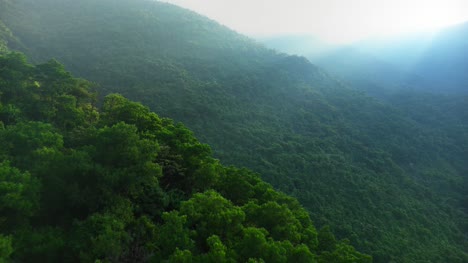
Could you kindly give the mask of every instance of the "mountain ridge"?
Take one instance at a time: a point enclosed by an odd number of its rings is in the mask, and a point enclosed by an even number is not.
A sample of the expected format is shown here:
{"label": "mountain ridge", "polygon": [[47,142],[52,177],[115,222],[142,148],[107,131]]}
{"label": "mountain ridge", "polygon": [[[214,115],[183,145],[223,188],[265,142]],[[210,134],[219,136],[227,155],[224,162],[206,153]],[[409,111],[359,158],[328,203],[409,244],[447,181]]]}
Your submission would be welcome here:
{"label": "mountain ridge", "polygon": [[[465,136],[458,140],[444,137],[446,131],[426,130],[393,107],[347,87],[303,58],[284,55],[237,39],[232,31],[223,35],[222,25],[195,20],[192,13],[148,1],[133,2],[127,1],[74,1],[75,11],[60,1],[34,1],[34,10],[26,4],[32,1],[21,1],[15,3],[13,11],[0,10],[0,18],[29,50],[22,50],[37,61],[54,57],[65,64],[73,73],[100,84],[101,93],[119,92],[147,105],[164,117],[170,117],[187,125],[203,141],[212,145],[216,157],[224,163],[245,166],[259,173],[277,188],[298,197],[318,225],[330,224],[339,238],[348,237],[353,245],[364,252],[372,254],[376,262],[419,260],[442,260],[444,254],[450,253],[462,260],[467,257],[462,248],[466,241],[462,236],[463,214],[457,210],[460,204],[445,204],[436,190],[441,186],[456,200],[461,200],[459,184],[462,180]],[[86,13],[87,8],[97,13],[107,11],[101,23],[95,23],[95,15]],[[36,13],[35,24],[28,21],[30,11]],[[440,178],[442,183],[429,180],[429,176]],[[141,27],[153,23],[159,23],[160,27]],[[197,34],[199,28],[209,37]],[[112,9],[105,8],[110,2],[114,3]],[[49,27],[50,21],[62,21]],[[454,133],[465,128],[451,128]],[[142,18],[138,10],[145,13],[147,18]],[[171,16],[173,9],[178,16]]]}
{"label": "mountain ridge", "polygon": [[[369,78],[376,85],[381,87],[373,89],[371,87],[364,90],[371,92],[381,89],[397,90],[404,89],[414,89],[436,93],[461,94],[467,94],[465,72],[467,68],[465,56],[468,45],[465,40],[468,33],[468,22],[447,27],[435,33],[415,33],[391,38],[363,40],[355,43],[339,45],[329,45],[316,40],[309,36],[295,37],[281,37],[265,39],[263,41],[266,45],[279,50],[305,56],[334,74],[356,82],[358,77],[364,79]],[[384,87],[387,82],[394,84],[389,87]],[[361,80],[361,84],[367,85]],[[355,85],[357,89],[360,85]]]}

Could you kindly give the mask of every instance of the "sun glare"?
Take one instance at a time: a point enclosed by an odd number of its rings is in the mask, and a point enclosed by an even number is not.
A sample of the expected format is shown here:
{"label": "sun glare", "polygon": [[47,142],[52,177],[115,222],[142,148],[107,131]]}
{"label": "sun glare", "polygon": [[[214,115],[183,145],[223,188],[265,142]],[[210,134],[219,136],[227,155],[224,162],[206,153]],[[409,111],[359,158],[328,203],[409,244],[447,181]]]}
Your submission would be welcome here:
{"label": "sun glare", "polygon": [[468,20],[468,0],[462,0],[311,0],[279,0],[275,1],[257,0],[167,0],[167,1],[193,10],[209,17],[241,33],[253,36],[268,36],[282,34],[309,34],[314,35],[326,41],[336,43],[350,42],[369,37],[393,35],[404,33],[420,31],[433,31],[445,26],[463,22]]}

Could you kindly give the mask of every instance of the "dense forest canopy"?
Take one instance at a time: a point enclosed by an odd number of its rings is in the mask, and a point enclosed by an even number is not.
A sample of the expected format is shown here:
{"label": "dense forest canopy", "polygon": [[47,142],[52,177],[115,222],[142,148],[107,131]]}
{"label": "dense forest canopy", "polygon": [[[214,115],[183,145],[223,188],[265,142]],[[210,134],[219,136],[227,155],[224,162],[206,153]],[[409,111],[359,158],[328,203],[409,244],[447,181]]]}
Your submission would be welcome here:
{"label": "dense forest canopy", "polygon": [[[212,146],[214,156],[223,163],[246,167],[258,173],[276,188],[296,197],[305,208],[314,223],[324,230],[322,237],[333,231],[339,239],[345,238],[360,251],[372,255],[375,262],[413,262],[418,261],[447,262],[467,262],[466,196],[468,161],[467,102],[462,98],[421,96],[417,93],[393,97],[394,103],[378,100],[346,86],[302,57],[277,53],[206,18],[172,5],[152,1],[106,0],[39,0],[0,0],[1,32],[3,47],[22,51],[36,63],[43,63],[54,57],[74,74],[92,81],[101,95],[116,92],[147,105],[160,115],[183,122],[204,142]],[[24,96],[35,103],[15,102],[25,106],[2,102],[5,118],[13,118],[24,111],[47,116],[45,120],[29,116],[25,120],[46,122],[60,130],[61,143],[44,145],[64,153],[77,153],[72,157],[53,157],[64,162],[56,173],[74,163],[75,174],[93,174],[97,161],[101,178],[94,178],[88,195],[80,195],[86,182],[66,183],[70,189],[58,194],[71,194],[61,202],[78,202],[64,219],[57,218],[57,224],[66,224],[71,217],[83,220],[97,211],[99,216],[86,223],[76,223],[83,229],[100,225],[118,212],[103,210],[118,190],[131,196],[115,205],[119,214],[128,211],[121,207],[140,201],[148,205],[130,219],[107,229],[109,234],[126,239],[127,224],[154,209],[135,191],[150,195],[160,202],[153,212],[157,222],[150,220],[157,230],[168,219],[184,238],[187,224],[205,225],[222,223],[190,221],[190,210],[211,199],[222,205],[220,213],[233,216],[232,222],[239,222],[240,236],[265,240],[265,247],[280,246],[287,251],[301,250],[305,244],[310,254],[323,255],[300,238],[310,224],[297,225],[300,235],[290,229],[269,230],[270,222],[257,223],[254,218],[263,218],[276,204],[268,204],[270,196],[257,197],[257,187],[267,187],[259,178],[246,171],[222,167],[208,153],[207,147],[195,140],[187,130],[158,117],[116,95],[105,98],[99,114],[94,108],[98,103],[86,101],[88,92],[80,89],[60,96],[59,103],[46,97],[43,102],[34,101],[38,95]],[[238,258],[228,251],[244,248],[224,242],[234,237],[227,233],[207,233],[205,229],[197,229],[202,237],[188,236],[184,247],[160,254],[166,257],[202,256],[212,244],[237,260],[246,260],[252,251]],[[180,175],[174,182],[158,174],[156,181],[141,183],[159,185],[145,190],[123,188],[139,171]],[[347,255],[368,260],[344,242],[330,247],[346,251]],[[34,174],[28,168],[11,161],[8,165],[20,173]],[[102,197],[91,194],[102,186],[112,187]],[[246,229],[252,225],[268,230],[263,235]],[[113,140],[130,137],[125,144],[111,147]],[[231,181],[229,174],[242,174],[247,180]],[[30,126],[15,127],[14,135]],[[59,63],[52,61],[42,65],[58,67]],[[149,165],[153,154],[159,166]],[[51,178],[53,184],[66,184],[56,178]],[[166,125],[175,131],[159,132]],[[72,118],[61,116],[56,112],[67,112]],[[52,209],[66,209],[51,202]],[[177,209],[178,215],[163,213]],[[132,156],[118,156],[127,151]],[[249,205],[249,198],[259,199]],[[284,203],[277,201],[280,211]],[[289,240],[292,247],[285,243],[280,240]],[[69,105],[84,105],[75,109]]]}
{"label": "dense forest canopy", "polygon": [[223,166],[211,156],[210,148],[196,140],[187,128],[168,119],[161,118],[147,108],[116,94],[107,95],[100,109],[95,107],[96,95],[85,80],[74,78],[55,60],[36,66],[26,63],[26,58],[17,52],[0,55],[0,141],[2,146],[0,168],[0,262],[7,262],[164,262],[371,262],[371,257],[357,252],[346,240],[338,242],[327,227],[317,232],[307,213],[296,200],[276,191],[255,174],[247,170]]}

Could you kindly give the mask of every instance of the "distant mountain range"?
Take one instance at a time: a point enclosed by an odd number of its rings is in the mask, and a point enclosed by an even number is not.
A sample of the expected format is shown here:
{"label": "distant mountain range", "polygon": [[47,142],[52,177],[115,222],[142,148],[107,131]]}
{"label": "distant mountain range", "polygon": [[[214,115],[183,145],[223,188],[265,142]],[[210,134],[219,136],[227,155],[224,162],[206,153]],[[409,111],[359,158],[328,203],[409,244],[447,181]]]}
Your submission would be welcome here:
{"label": "distant mountain range", "polygon": [[[453,76],[453,85],[437,76],[446,86],[442,87],[432,80],[431,66],[424,72],[422,63],[410,71],[397,57],[382,57],[354,46],[329,50],[326,56],[318,57],[314,44],[323,48],[315,39],[275,40],[288,52],[299,48],[298,55],[314,54],[310,58],[278,52],[191,11],[161,2],[141,0],[0,0],[0,18],[4,47],[24,52],[35,64],[55,58],[76,76],[90,79],[101,96],[117,92],[146,105],[163,117],[168,117],[185,124],[203,142],[212,146],[214,155],[224,164],[246,167],[258,173],[276,188],[298,198],[318,227],[329,225],[339,239],[344,239],[360,251],[372,255],[375,262],[467,262],[466,200],[468,147],[468,104],[460,93],[466,91],[463,84],[463,66],[468,62],[454,55],[445,57],[445,64],[459,62],[459,72]],[[190,148],[183,153],[174,154],[174,160],[187,159],[187,164],[198,163],[198,159],[190,159]],[[445,43],[440,39],[432,46],[435,52]],[[455,38],[456,47],[462,49],[463,37]],[[427,53],[423,61],[437,58]],[[183,167],[172,167],[184,176]],[[423,90],[444,92],[439,96]],[[167,134],[169,139],[185,134]],[[302,49],[305,42],[311,45],[309,50]],[[269,198],[267,191],[262,198]]]}
{"label": "distant mountain range", "polygon": [[398,37],[375,40],[365,40],[357,43],[341,46],[331,46],[318,40],[311,36],[292,36],[276,37],[260,40],[268,46],[287,53],[306,56],[314,63],[341,77],[357,88],[364,89],[372,93],[380,92],[384,90],[391,91],[397,89],[413,89],[429,91],[439,93],[459,93],[468,94],[468,78],[466,72],[468,72],[468,22],[442,30],[436,33],[418,33],[405,35]]}

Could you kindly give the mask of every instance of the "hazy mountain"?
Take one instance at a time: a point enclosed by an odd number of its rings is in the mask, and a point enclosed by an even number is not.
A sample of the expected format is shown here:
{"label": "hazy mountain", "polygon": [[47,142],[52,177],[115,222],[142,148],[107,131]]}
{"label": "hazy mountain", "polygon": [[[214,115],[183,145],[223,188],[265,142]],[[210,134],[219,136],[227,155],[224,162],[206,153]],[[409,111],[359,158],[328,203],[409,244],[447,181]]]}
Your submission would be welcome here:
{"label": "hazy mountain", "polygon": [[336,45],[322,41],[318,38],[311,35],[292,34],[294,35],[284,35],[270,36],[257,39],[262,43],[269,47],[288,54],[302,56],[306,55],[312,58],[317,56],[321,56],[341,46]]}
{"label": "hazy mountain", "polygon": [[357,88],[364,89],[373,93],[403,89],[417,89],[440,93],[468,93],[468,80],[465,73],[468,69],[467,54],[468,23],[447,28],[435,33],[419,33],[409,34],[398,37],[365,40],[353,44],[337,46],[328,45],[308,36],[291,38],[287,37],[279,37],[261,40],[268,46],[287,53],[302,55],[307,57],[316,64],[341,77]]}
{"label": "hazy mountain", "polygon": [[441,86],[438,90],[453,92],[460,92],[464,94],[468,94],[468,65],[468,22],[461,25],[444,30],[437,34],[427,45],[427,47],[421,55],[420,59],[415,62],[415,67],[409,70],[425,77],[429,82],[440,83]]}
{"label": "hazy mountain", "polygon": [[[98,84],[100,93],[118,92],[145,104],[162,116],[181,121],[195,132],[196,136],[213,147],[214,155],[223,163],[245,166],[257,172],[275,187],[297,197],[310,213],[312,219],[318,226],[329,225],[339,238],[349,238],[351,243],[364,252],[371,254],[376,262],[409,262],[418,260],[463,262],[467,260],[465,228],[466,212],[463,207],[468,141],[465,110],[467,106],[462,97],[454,99],[442,97],[431,107],[423,100],[413,99],[397,108],[351,89],[303,57],[277,53],[204,17],[172,5],[152,1],[108,0],[39,0],[0,1],[0,18],[18,41],[9,48],[22,50],[37,63],[55,57],[77,76],[84,77]],[[431,115],[426,115],[427,107],[431,108]]]}

